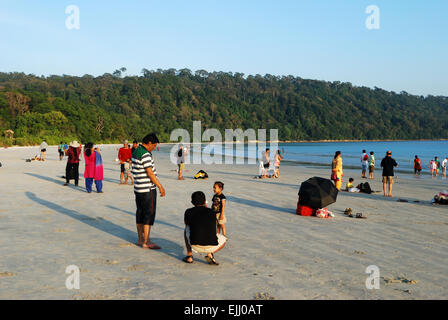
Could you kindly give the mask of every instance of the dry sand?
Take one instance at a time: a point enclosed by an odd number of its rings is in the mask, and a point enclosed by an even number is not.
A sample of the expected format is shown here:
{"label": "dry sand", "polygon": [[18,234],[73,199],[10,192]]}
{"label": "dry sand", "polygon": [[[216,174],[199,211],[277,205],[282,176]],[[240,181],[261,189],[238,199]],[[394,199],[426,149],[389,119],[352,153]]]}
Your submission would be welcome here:
{"label": "dry sand", "polygon": [[[448,299],[448,206],[431,205],[429,201],[438,192],[448,187],[446,180],[419,179],[401,174],[394,190],[395,199],[383,198],[381,193],[371,195],[339,193],[338,202],[328,207],[337,216],[332,219],[295,216],[299,183],[314,175],[328,177],[330,169],[282,165],[280,180],[264,180],[252,179],[258,171],[257,165],[229,165],[211,166],[187,165],[186,181],[177,182],[176,166],[170,163],[167,154],[154,152],[160,179],[167,192],[166,198],[159,198],[156,223],[152,231],[152,240],[163,247],[161,251],[148,251],[135,246],[135,204],[132,186],[119,186],[119,166],[115,161],[118,146],[105,146],[102,153],[105,169],[104,194],[86,194],[82,177],[80,187],[63,187],[66,161],[58,161],[56,147],[48,148],[48,161],[27,163],[25,159],[35,155],[38,148],[18,148],[0,149],[0,197],[0,299],[294,299]],[[201,255],[195,254],[195,264],[185,264],[181,260],[185,254],[183,235],[183,213],[190,205],[190,194],[200,189],[211,199],[212,185],[215,180],[224,181],[227,200],[228,244],[216,257],[221,266],[209,266]],[[64,272],[69,265],[76,265],[81,269],[80,290],[68,290],[64,284],[68,275]],[[365,272],[368,265],[377,265],[380,271],[380,290],[367,290],[365,284],[368,276]],[[343,211],[347,206],[364,214],[369,219],[354,219],[344,216]],[[191,177],[200,169],[206,170],[211,178],[207,181],[196,181]],[[345,177],[354,177],[356,183],[360,182],[360,172],[345,170]],[[374,190],[381,190],[379,170],[375,180],[370,182]],[[410,202],[397,202],[398,197]],[[80,170],[82,176],[83,165],[81,161]]]}

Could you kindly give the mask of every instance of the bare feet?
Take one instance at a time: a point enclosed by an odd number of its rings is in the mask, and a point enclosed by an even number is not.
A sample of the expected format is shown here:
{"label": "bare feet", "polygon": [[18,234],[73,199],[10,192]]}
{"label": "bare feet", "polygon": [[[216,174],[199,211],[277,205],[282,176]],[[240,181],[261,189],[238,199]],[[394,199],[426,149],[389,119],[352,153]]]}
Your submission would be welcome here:
{"label": "bare feet", "polygon": [[142,248],[147,249],[158,250],[162,248],[157,245],[153,243],[143,243],[142,246]]}

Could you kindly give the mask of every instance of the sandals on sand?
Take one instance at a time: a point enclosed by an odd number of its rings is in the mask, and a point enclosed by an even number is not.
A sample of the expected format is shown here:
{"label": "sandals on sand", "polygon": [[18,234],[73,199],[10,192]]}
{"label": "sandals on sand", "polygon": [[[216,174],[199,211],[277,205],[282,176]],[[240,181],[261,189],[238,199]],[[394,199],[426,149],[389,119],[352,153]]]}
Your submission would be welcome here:
{"label": "sandals on sand", "polygon": [[346,208],[344,212],[344,214],[348,216],[349,217],[353,217],[352,210],[351,208]]}
{"label": "sandals on sand", "polygon": [[345,215],[351,218],[367,219],[366,218],[362,213],[356,213],[356,215],[354,216],[351,208],[346,208],[344,212]]}
{"label": "sandals on sand", "polygon": [[207,256],[209,255],[205,256],[205,258],[209,264],[214,265],[219,265],[219,264],[215,259],[213,253],[212,255],[211,253],[212,257]]}
{"label": "sandals on sand", "polygon": [[[182,260],[186,263],[190,264],[194,262],[193,256],[185,256]],[[191,258],[191,261],[188,260]]]}

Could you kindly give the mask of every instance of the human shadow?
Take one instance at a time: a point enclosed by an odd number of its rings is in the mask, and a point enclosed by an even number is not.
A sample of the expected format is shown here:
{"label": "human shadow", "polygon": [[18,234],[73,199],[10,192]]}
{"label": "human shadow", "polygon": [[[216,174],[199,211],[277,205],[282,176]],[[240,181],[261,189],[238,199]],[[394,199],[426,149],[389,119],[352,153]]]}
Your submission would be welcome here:
{"label": "human shadow", "polygon": [[[52,210],[56,211],[69,217],[75,219],[100,231],[110,234],[127,242],[131,243],[135,243],[137,237],[136,233],[107,220],[94,218],[77,212],[54,203],[38,197],[33,192],[25,192],[26,196],[31,200]],[[169,240],[157,238],[159,239],[152,238],[153,242],[158,242],[162,248],[161,252],[175,258],[180,260],[182,256],[182,247],[179,245]]]}
{"label": "human shadow", "polygon": [[267,203],[260,202],[258,201],[245,199],[233,196],[228,195],[227,198],[228,200],[236,203],[240,203],[249,206],[254,207],[271,210],[271,211],[282,212],[296,215],[296,209],[290,208],[286,208],[280,207]]}
{"label": "human shadow", "polygon": [[[24,174],[35,177],[36,178],[50,182],[52,182],[61,186],[63,186],[65,182],[60,180],[55,179],[47,176],[43,176],[38,174],[32,173],[24,173]],[[69,184],[69,185],[65,187],[68,187],[77,191],[79,191],[84,193],[88,192],[83,188],[78,186],[78,187],[72,184]]]}
{"label": "human shadow", "polygon": [[432,206],[432,203],[429,201],[412,198],[400,197],[384,197],[381,190],[381,192],[377,192],[370,194],[358,192],[354,193],[355,192],[339,192],[339,195],[349,196],[350,197],[368,199],[373,200],[377,200],[389,202],[397,202],[413,204],[427,206]]}
{"label": "human shadow", "polygon": [[[106,207],[117,211],[122,212],[124,213],[135,217],[135,213],[133,213],[133,212],[121,209],[114,206],[108,205],[106,205]],[[181,230],[184,230],[184,228],[178,226],[170,223],[168,223],[162,220],[157,219],[157,221],[156,222],[167,226]]]}

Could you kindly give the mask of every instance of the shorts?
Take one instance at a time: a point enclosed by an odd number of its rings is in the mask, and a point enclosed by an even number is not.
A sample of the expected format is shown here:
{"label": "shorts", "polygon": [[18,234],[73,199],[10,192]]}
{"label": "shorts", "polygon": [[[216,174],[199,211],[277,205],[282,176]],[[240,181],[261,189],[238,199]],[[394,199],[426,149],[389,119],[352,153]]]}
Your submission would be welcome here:
{"label": "shorts", "polygon": [[279,170],[279,166],[274,166],[276,171]]}
{"label": "shorts", "polygon": [[41,152],[46,152],[46,149],[41,149]]}
{"label": "shorts", "polygon": [[415,175],[417,173],[419,173],[423,170],[421,169],[416,169],[415,167],[414,171]]}
{"label": "shorts", "polygon": [[124,164],[121,164],[121,173],[124,173],[125,171],[125,169]]}
{"label": "shorts", "polygon": [[226,223],[227,221],[226,216],[225,218],[225,214],[222,220],[219,220],[219,218],[221,214],[219,212],[218,214],[217,212],[216,217],[218,224],[222,225]]}
{"label": "shorts", "polygon": [[62,156],[64,155],[64,152],[61,150],[59,150],[59,155]]}
{"label": "shorts", "polygon": [[394,176],[383,176],[382,182],[385,184],[386,183],[393,184],[394,182]]}
{"label": "shorts", "polygon": [[270,163],[266,163],[262,166],[266,169],[268,169],[270,167]]}
{"label": "shorts", "polygon": [[210,253],[214,253],[219,249],[226,243],[227,239],[226,237],[220,234],[217,234],[218,244],[218,245],[213,246],[195,245],[191,245],[190,242],[190,231],[189,226],[187,226],[185,232],[186,232],[186,236],[188,243],[191,247],[192,250],[197,253],[203,253],[207,254]]}
{"label": "shorts", "polygon": [[157,192],[155,188],[149,192],[141,193],[135,193],[136,204],[137,208],[136,215],[136,223],[139,224],[148,225],[152,226],[154,224],[156,213],[156,208]]}
{"label": "shorts", "polygon": [[366,171],[367,169],[367,165],[366,164],[362,164],[362,171]]}
{"label": "shorts", "polygon": [[369,173],[373,173],[375,169],[375,167],[373,166],[369,166]]}

